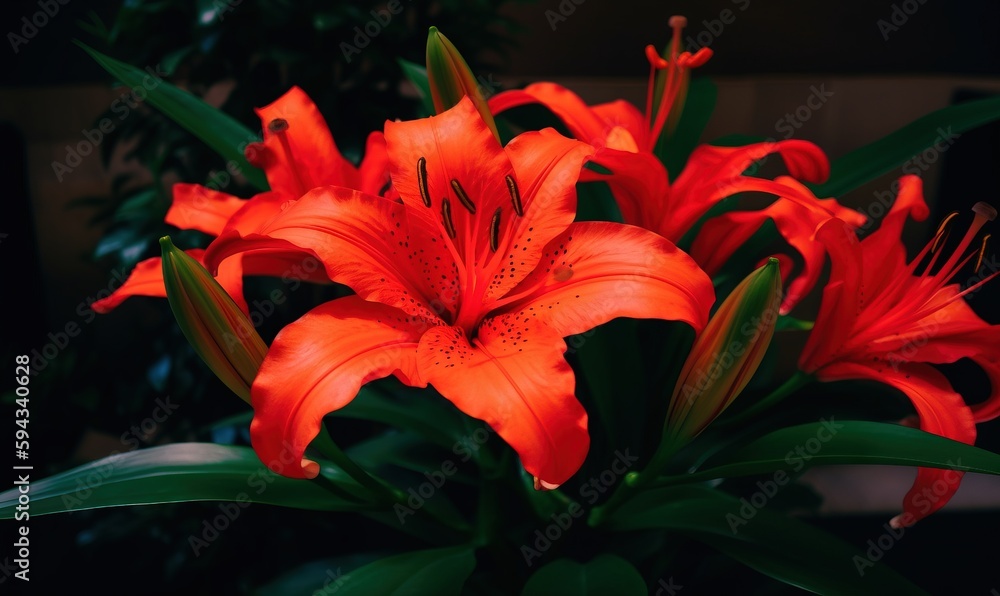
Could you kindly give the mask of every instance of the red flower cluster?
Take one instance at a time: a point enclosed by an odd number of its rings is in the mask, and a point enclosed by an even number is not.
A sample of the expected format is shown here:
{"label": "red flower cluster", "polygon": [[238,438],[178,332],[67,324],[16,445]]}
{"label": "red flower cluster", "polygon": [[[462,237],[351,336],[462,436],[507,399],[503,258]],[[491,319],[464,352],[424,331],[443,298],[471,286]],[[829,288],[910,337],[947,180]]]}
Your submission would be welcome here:
{"label": "red flower cluster", "polygon": [[[432,386],[468,415],[485,421],[516,450],[539,487],[557,487],[580,469],[589,447],[586,413],[576,398],[574,374],[564,358],[565,338],[617,317],[680,320],[701,331],[715,297],[710,279],[768,218],[803,259],[802,271],[788,285],[781,311],[786,312],[816,285],[828,254],[834,266],[821,311],[799,366],[821,380],[872,379],[899,388],[914,402],[922,429],[968,443],[975,441],[975,422],[1000,416],[1000,330],[977,317],[961,298],[971,290],[949,285],[978,229],[996,213],[984,205],[957,251],[940,265],[939,238],[908,264],[899,235],[906,216],[926,217],[919,179],[905,178],[899,198],[878,232],[859,243],[855,230],[866,218],[831,199],[818,199],[802,182],[821,182],[830,174],[827,158],[815,145],[802,141],[761,142],[741,147],[698,146],[680,173],[668,173],[653,151],[665,129],[669,129],[684,98],[689,69],[709,59],[710,51],[680,53],[676,40],[667,59],[648,51],[651,73],[646,114],[621,101],[589,107],[569,90],[547,82],[497,95],[488,103],[494,114],[525,103],[542,103],[561,119],[577,141],[550,130],[522,133],[504,147],[468,97],[438,116],[410,122],[390,122],[369,137],[364,161],[357,168],[342,157],[315,105],[297,88],[260,111],[265,140],[249,149],[251,161],[264,169],[272,189],[246,200],[191,184],[179,184],[166,222],[218,236],[205,251],[191,250],[244,310],[243,275],[278,275],[307,256],[324,264],[313,280],[343,283],[356,293],[318,306],[278,334],[252,384],[252,443],[263,461],[272,461],[288,448],[303,464],[288,475],[315,477],[319,465],[302,458],[326,414],[351,402],[365,382],[392,375],[410,386]],[[988,401],[970,409],[931,365],[968,357],[984,368],[995,388]],[[575,222],[578,180],[608,183],[627,223]],[[165,296],[159,258],[141,263],[121,290],[93,307],[107,312],[132,295]],[[704,221],[688,255],[675,246],[720,200],[744,192],[766,193],[778,199],[764,209],[732,211]],[[957,486],[925,512],[913,498],[941,473],[922,469],[896,524],[908,524],[942,506]],[[753,163],[775,153],[783,158],[790,175],[769,179],[744,174]],[[930,263],[918,276],[917,265],[931,253]]]}

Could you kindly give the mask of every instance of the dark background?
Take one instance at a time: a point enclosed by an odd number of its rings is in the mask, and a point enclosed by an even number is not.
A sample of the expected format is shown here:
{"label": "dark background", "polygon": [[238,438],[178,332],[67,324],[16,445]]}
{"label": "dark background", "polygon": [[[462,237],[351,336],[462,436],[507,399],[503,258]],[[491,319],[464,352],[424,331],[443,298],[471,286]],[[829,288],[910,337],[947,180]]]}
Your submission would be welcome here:
{"label": "dark background", "polygon": [[[506,8],[526,29],[507,56],[489,56],[497,76],[510,81],[533,80],[537,77],[627,77],[640,84],[648,66],[641,52],[646,43],[664,44],[670,35],[667,20],[671,14],[686,14],[693,39],[709,30],[715,57],[699,72],[710,77],[759,78],[774,75],[807,75],[819,81],[827,77],[860,76],[879,79],[904,75],[966,76],[994,82],[1000,77],[1000,2],[967,0],[802,2],[793,0],[582,2],[548,0]],[[146,560],[160,558],[164,570],[172,564],[169,546],[127,534],[136,528],[121,527],[119,537],[95,546],[88,541],[88,528],[125,523],[155,527],[164,521],[156,515],[122,518],[110,513],[32,518],[32,577],[42,584],[78,586],[76,593],[139,593],[159,591],[141,571]],[[938,513],[914,528],[886,555],[885,561],[934,593],[988,594],[999,587],[995,533],[1000,527],[1000,513]],[[101,276],[65,284],[42,271],[35,236],[15,233],[0,241],[4,345],[34,346],[38,338],[73,317],[72,307],[100,285]],[[108,75],[69,40],[82,36],[76,21],[92,10],[110,22],[118,3],[70,0],[41,32],[15,54],[7,43],[0,47],[0,101],[6,101],[5,90],[108,83]],[[964,210],[977,200],[997,201],[992,181],[1000,155],[1000,128],[994,125],[969,133],[941,159],[934,196],[947,197],[934,205],[933,221],[953,209]],[[32,203],[19,139],[30,136],[32,124],[13,119],[3,129],[5,199],[1,203],[0,233],[32,228]],[[257,505],[247,515],[246,530],[235,529],[218,563],[256,565],[258,578],[272,578],[293,555],[268,551],[268,537],[250,533],[280,517],[275,509]],[[885,515],[824,518],[816,523],[864,548],[868,539],[880,535]],[[43,435],[38,450],[54,462],[64,462],[77,447],[79,436],[62,433],[63,426],[52,425],[61,430]],[[38,11],[38,2],[18,0],[3,4],[0,32],[20,31],[20,18]],[[990,322],[998,323],[996,282],[978,294],[973,306]],[[959,387],[982,394],[982,380],[977,371],[958,366],[951,371]],[[337,536],[333,527],[323,527],[323,535],[302,538],[302,544],[349,539],[357,546],[377,547],[362,536]],[[916,11],[886,39],[878,23],[915,6]],[[983,446],[999,451],[1000,425],[995,422],[981,426]],[[180,586],[211,586],[211,580],[181,576]],[[292,523],[308,524],[308,513],[279,512]],[[208,510],[212,507],[195,504],[175,507],[177,515]],[[118,360],[107,369],[128,367],[127,349],[114,353]],[[718,29],[723,10],[733,10],[736,20]],[[568,12],[552,30],[547,11]],[[982,93],[975,90],[957,91],[954,100]],[[90,548],[100,549],[100,557],[80,556]],[[84,332],[100,335],[100,320]],[[769,130],[732,131],[767,136]],[[90,266],[82,259],[67,268]],[[12,549],[0,548],[0,561]]]}

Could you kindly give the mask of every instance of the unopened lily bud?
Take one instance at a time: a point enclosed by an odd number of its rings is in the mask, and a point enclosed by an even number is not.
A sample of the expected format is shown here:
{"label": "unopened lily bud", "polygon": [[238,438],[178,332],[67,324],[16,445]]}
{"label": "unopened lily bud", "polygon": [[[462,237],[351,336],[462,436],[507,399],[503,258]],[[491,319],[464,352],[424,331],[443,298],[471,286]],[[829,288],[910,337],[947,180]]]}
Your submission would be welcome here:
{"label": "unopened lily bud", "polygon": [[426,51],[426,59],[427,75],[435,110],[439,114],[455,106],[466,96],[470,97],[482,117],[496,138],[501,140],[493,117],[476,78],[457,48],[433,26],[429,29]]}
{"label": "unopened lily bud", "polygon": [[164,284],[171,309],[183,333],[205,363],[233,392],[249,403],[250,399],[250,388],[268,348],[248,318],[225,290],[200,263],[173,245],[169,237],[162,237],[160,241]]}
{"label": "unopened lily bud", "polygon": [[771,341],[778,319],[781,297],[781,279],[778,259],[772,258],[767,263],[744,279],[725,300],[696,341],[683,367],[674,390],[664,428],[664,442],[675,446],[689,440],[700,433],[728,407],[745,387],[758,368]]}

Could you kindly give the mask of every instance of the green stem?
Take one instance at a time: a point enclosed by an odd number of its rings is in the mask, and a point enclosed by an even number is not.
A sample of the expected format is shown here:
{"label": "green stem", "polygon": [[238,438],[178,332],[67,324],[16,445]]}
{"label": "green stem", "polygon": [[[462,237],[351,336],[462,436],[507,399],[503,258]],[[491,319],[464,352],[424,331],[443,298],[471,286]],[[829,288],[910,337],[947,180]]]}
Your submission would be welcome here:
{"label": "green stem", "polygon": [[340,449],[333,440],[324,425],[321,429],[313,444],[320,452],[324,456],[330,460],[357,482],[361,485],[386,501],[393,503],[398,502],[401,494],[383,481],[373,476],[363,469]]}
{"label": "green stem", "polygon": [[592,527],[598,527],[604,523],[611,515],[615,511],[627,502],[646,482],[644,479],[649,477],[642,473],[638,473],[634,476],[626,475],[625,482],[617,488],[608,501],[592,510],[588,518],[588,524]]}
{"label": "green stem", "polygon": [[[321,431],[314,442],[314,446],[326,457],[332,461],[357,482],[380,498],[384,504],[401,505],[408,508],[407,495],[383,480],[374,476],[367,472],[342,451],[335,443],[325,427],[321,427]],[[458,525],[433,513],[427,506],[419,508],[422,513],[435,522],[463,535],[468,533],[468,527]]]}
{"label": "green stem", "polygon": [[[653,458],[643,471],[626,475],[624,483],[618,487],[607,502],[593,510],[588,520],[589,525],[595,527],[605,523],[610,516],[643,488],[651,483],[655,486],[662,486],[665,481],[658,481],[663,470],[681,445],[661,444]],[[814,378],[806,373],[798,371],[773,392],[745,411],[734,417],[723,422],[720,426],[728,426],[747,419],[776,404],[810,382]]]}
{"label": "green stem", "polygon": [[783,384],[777,388],[770,394],[763,398],[753,405],[738,414],[719,423],[719,427],[727,427],[744,422],[749,419],[770,408],[794,393],[811,382],[813,379],[812,375],[801,371],[797,371]]}
{"label": "green stem", "polygon": [[482,476],[480,484],[479,500],[477,506],[475,536],[473,540],[477,547],[483,547],[493,542],[496,531],[496,524],[499,518],[497,514],[498,496],[497,494],[500,488],[497,481]]}
{"label": "green stem", "polygon": [[624,481],[615,491],[607,502],[593,509],[588,519],[588,524],[592,527],[597,527],[605,523],[612,513],[629,501],[632,497],[653,480],[655,480],[677,450],[677,446],[661,445],[657,452],[643,471],[626,474]]}

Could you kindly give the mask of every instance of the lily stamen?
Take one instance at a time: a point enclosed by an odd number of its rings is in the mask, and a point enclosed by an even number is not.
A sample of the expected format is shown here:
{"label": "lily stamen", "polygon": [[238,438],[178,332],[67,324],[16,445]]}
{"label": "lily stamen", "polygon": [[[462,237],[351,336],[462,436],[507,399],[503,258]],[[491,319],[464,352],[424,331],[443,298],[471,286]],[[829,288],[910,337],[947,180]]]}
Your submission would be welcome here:
{"label": "lily stamen", "polygon": [[975,273],[978,275],[980,271],[986,250],[988,246],[991,234],[987,234],[983,239],[977,260],[975,268]]}
{"label": "lily stamen", "polygon": [[422,202],[427,207],[431,207],[431,200],[428,188],[427,177],[426,160],[424,157],[420,157],[417,162],[417,178],[419,191]]}
{"label": "lily stamen", "polygon": [[934,237],[931,249],[931,254],[936,253],[941,244],[947,239],[949,230],[949,225],[952,220],[960,214],[956,210],[944,218],[939,225]]}
{"label": "lily stamen", "polygon": [[515,180],[511,175],[505,175],[505,181],[510,195],[513,208],[517,216],[523,216],[523,206],[519,190]]}
{"label": "lily stamen", "polygon": [[442,221],[446,231],[450,239],[454,240],[457,234],[452,218],[451,214],[450,201],[446,198],[442,198]]}
{"label": "lily stamen", "polygon": [[[924,278],[929,282],[919,287],[919,295],[911,298],[921,306],[903,311],[890,319],[893,323],[902,326],[922,319],[939,310],[948,304],[977,289],[997,275],[990,276],[967,288],[943,303],[932,300],[933,296],[950,282],[961,268],[977,257],[975,270],[977,274],[981,266],[989,235],[985,237],[979,250],[968,254],[964,254],[975,236],[988,221],[992,221],[996,215],[996,209],[981,201],[972,208],[976,216],[960,243],[942,266],[936,272],[932,272],[943,251],[938,250],[947,238],[950,230],[950,224],[958,213],[949,214],[939,226],[934,239],[909,263],[904,274],[894,281],[868,308],[873,310],[886,308],[899,299],[900,293],[910,291],[906,282],[913,273]],[[915,273],[919,264],[929,252],[934,254],[919,275]],[[859,337],[865,341],[869,341],[863,332]]]}
{"label": "lily stamen", "polygon": [[471,214],[476,214],[476,209],[475,205],[470,199],[457,179],[452,179],[450,183],[452,188],[460,202]]}
{"label": "lily stamen", "polygon": [[[675,123],[684,102],[689,74],[687,70],[703,65],[714,54],[710,48],[704,47],[693,53],[681,50],[681,37],[683,28],[687,25],[687,19],[679,14],[670,18],[669,25],[673,29],[668,58],[660,57],[653,46],[647,46],[645,52],[651,68],[647,92],[646,122],[650,129],[649,150],[654,148],[669,118]],[[667,70],[666,77],[658,102],[654,109],[656,78],[659,70]]]}
{"label": "lily stamen", "polygon": [[287,162],[298,186],[299,195],[305,194],[312,186],[305,183],[298,166],[299,163],[295,158],[291,148],[287,133],[289,129],[289,122],[283,118],[275,118],[268,123],[268,131],[275,135],[278,139]]}
{"label": "lily stamen", "polygon": [[495,253],[497,250],[499,243],[499,227],[500,225],[502,208],[498,207],[494,213],[490,223],[489,242],[491,251]]}

